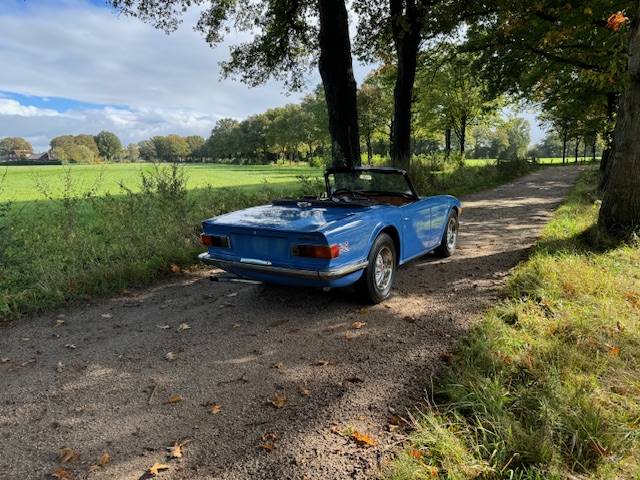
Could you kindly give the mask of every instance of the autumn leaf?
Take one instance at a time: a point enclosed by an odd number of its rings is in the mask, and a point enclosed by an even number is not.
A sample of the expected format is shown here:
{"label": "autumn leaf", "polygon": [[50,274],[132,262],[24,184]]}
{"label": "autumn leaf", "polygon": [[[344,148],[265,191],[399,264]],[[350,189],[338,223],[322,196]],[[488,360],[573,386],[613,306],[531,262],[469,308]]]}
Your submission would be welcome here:
{"label": "autumn leaf", "polygon": [[263,443],[258,445],[258,448],[269,452],[275,449],[275,448],[274,444],[270,443]]}
{"label": "autumn leaf", "polygon": [[186,330],[191,329],[190,325],[187,323],[182,323],[178,326],[177,330],[178,332]]}
{"label": "autumn leaf", "polygon": [[157,328],[166,330],[171,328],[170,325],[157,325]]}
{"label": "autumn leaf", "polygon": [[353,332],[349,331],[348,331],[346,332],[345,332],[344,336],[347,341],[351,341],[354,337],[354,336]]}
{"label": "autumn leaf", "polygon": [[421,460],[423,457],[423,453],[420,451],[414,448],[413,448],[408,451],[408,455],[416,459],[417,460]]}
{"label": "autumn leaf", "polygon": [[150,474],[154,476],[158,474],[161,471],[167,470],[171,467],[170,466],[165,464],[156,463],[146,471]]}
{"label": "autumn leaf", "polygon": [[183,398],[180,394],[172,394],[168,399],[166,403],[169,404],[175,404],[180,402],[184,399]]}
{"label": "autumn leaf", "polygon": [[98,461],[98,465],[102,467],[106,466],[111,460],[111,455],[106,451],[104,452],[103,452]]}
{"label": "autumn leaf", "polygon": [[356,321],[355,320],[352,324],[352,328],[356,329],[360,329],[366,326],[366,322]]}
{"label": "autumn leaf", "polygon": [[174,361],[176,358],[176,354],[173,352],[169,352],[165,355],[165,359],[168,361]]}
{"label": "autumn leaf", "polygon": [[622,11],[618,11],[608,17],[607,22],[607,28],[617,33],[622,27],[624,25],[630,20]]}
{"label": "autumn leaf", "polygon": [[11,360],[10,359],[9,357],[3,357],[1,358],[0,359],[0,363],[7,363]]}
{"label": "autumn leaf", "polygon": [[182,445],[178,443],[174,443],[174,445],[170,447],[168,447],[169,454],[167,455],[171,458],[183,458]]}
{"label": "autumn leaf", "polygon": [[171,266],[170,268],[173,273],[180,273],[181,271],[181,267],[175,264],[171,264]]}
{"label": "autumn leaf", "polygon": [[310,391],[308,388],[302,387],[300,390],[300,394],[304,396],[309,396],[311,392]]}
{"label": "autumn leaf", "polygon": [[64,447],[59,450],[59,461],[62,463],[66,463],[70,462],[78,457],[78,455],[73,449],[66,447]]}
{"label": "autumn leaf", "polygon": [[620,353],[620,347],[615,346],[611,346],[609,349],[609,356],[614,357],[619,357]]}
{"label": "autumn leaf", "polygon": [[216,414],[220,413],[222,404],[219,404],[215,403],[210,405],[210,413],[212,414]]}
{"label": "autumn leaf", "polygon": [[61,467],[58,467],[51,475],[52,477],[57,479],[60,480],[71,480],[74,478],[73,477],[72,473],[68,470]]}
{"label": "autumn leaf", "polygon": [[283,368],[284,364],[281,362],[276,362],[278,363],[274,363],[271,368],[275,369],[279,369]]}
{"label": "autumn leaf", "polygon": [[104,313],[100,315],[102,316],[101,317],[105,319],[108,319],[112,318],[112,315],[108,313]]}
{"label": "autumn leaf", "polygon": [[354,442],[360,446],[366,446],[364,447],[374,446],[377,442],[375,439],[366,434],[360,432],[355,430],[351,433],[350,437]]}
{"label": "autumn leaf", "polygon": [[274,407],[279,408],[283,408],[286,403],[287,399],[286,395],[282,393],[276,393],[270,401],[270,402]]}
{"label": "autumn leaf", "polygon": [[319,360],[313,363],[314,366],[325,366],[329,364],[330,363],[326,360]]}
{"label": "autumn leaf", "polygon": [[56,322],[55,326],[59,327],[64,325],[65,324],[65,320],[61,319],[57,319]]}

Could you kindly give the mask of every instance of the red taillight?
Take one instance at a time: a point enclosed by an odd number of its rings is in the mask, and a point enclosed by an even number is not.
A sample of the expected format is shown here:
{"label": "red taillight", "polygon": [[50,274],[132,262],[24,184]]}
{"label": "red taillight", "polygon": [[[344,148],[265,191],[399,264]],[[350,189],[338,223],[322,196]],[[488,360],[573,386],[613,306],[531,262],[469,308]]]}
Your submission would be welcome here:
{"label": "red taillight", "polygon": [[200,240],[203,245],[210,247],[229,248],[230,246],[229,238],[227,236],[209,235],[204,233],[200,235]]}
{"label": "red taillight", "polygon": [[295,256],[328,259],[332,259],[338,257],[340,254],[340,247],[337,245],[326,246],[320,245],[295,245],[292,249],[292,254]]}

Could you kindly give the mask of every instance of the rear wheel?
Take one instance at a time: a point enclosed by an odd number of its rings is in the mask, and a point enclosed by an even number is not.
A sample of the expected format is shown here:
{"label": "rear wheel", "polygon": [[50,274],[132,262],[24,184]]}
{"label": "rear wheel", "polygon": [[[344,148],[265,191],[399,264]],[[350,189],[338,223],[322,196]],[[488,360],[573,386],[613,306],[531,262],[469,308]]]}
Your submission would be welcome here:
{"label": "rear wheel", "polygon": [[368,260],[368,264],[358,285],[361,294],[364,300],[374,304],[379,303],[389,297],[395,276],[397,264],[396,259],[396,250],[393,241],[389,235],[382,233],[376,239],[371,249]]}
{"label": "rear wheel", "polygon": [[448,217],[446,226],[444,230],[440,245],[435,250],[436,255],[443,257],[448,257],[452,255],[456,249],[459,225],[458,216],[456,210],[452,210]]}

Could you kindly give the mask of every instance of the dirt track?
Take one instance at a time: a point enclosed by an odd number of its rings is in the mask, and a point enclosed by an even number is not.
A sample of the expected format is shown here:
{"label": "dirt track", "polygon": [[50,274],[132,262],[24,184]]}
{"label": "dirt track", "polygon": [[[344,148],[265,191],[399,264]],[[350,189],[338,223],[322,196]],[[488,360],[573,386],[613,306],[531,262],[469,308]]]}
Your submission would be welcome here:
{"label": "dirt track", "polygon": [[[162,479],[304,479],[364,478],[375,475],[388,456],[391,446],[402,439],[402,430],[387,427],[392,411],[403,415],[407,407],[419,402],[430,381],[430,375],[442,365],[441,357],[468,328],[478,314],[497,299],[507,271],[523,258],[539,231],[566,194],[578,171],[573,167],[547,168],[510,184],[464,198],[460,245],[457,255],[444,261],[427,255],[399,271],[392,300],[365,310],[346,293],[209,282],[206,272],[176,276],[175,280],[152,288],[23,321],[0,330],[0,436],[3,452],[0,456],[0,478],[21,480],[45,478],[58,467],[58,449],[69,446],[80,455],[66,466],[78,478],[105,479],[139,479],[154,462],[169,463],[170,469],[157,476]],[[351,427],[378,440],[374,447],[363,448],[336,432]],[[191,439],[181,460],[166,460],[165,447],[185,438]],[[89,474],[87,470],[105,450],[113,457],[110,463]],[[269,403],[276,393],[287,396],[281,409]],[[171,394],[182,394],[182,402],[165,404]],[[212,415],[208,402],[221,404],[220,412]],[[259,444],[274,444],[271,451],[258,448]],[[176,354],[173,362],[164,359],[168,351]],[[353,328],[353,322],[366,322],[362,328]],[[192,327],[178,332],[180,323]]]}

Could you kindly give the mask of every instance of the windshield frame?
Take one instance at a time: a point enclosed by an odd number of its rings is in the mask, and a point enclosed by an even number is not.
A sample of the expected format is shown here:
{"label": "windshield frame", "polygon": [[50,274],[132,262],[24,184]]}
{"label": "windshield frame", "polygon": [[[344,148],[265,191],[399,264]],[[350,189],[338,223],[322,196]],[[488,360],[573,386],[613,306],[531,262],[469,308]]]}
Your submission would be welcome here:
{"label": "windshield frame", "polygon": [[[393,175],[401,175],[404,179],[414,201],[420,199],[406,171],[401,169],[386,167],[355,167],[353,168],[327,168],[324,175],[326,192],[328,197],[331,198],[333,193],[329,179],[332,174],[351,174],[368,173],[366,172]],[[383,193],[391,195],[404,196],[406,195],[399,192],[390,192],[392,191]]]}

